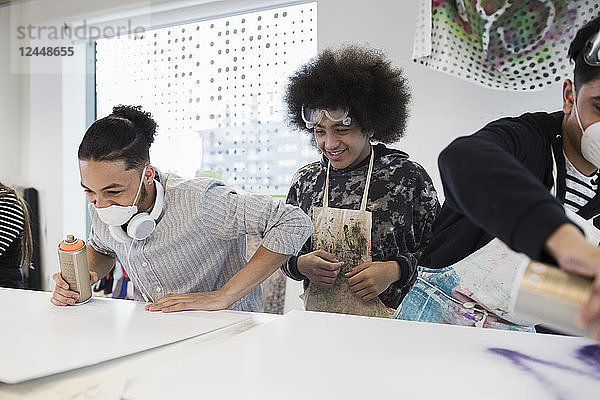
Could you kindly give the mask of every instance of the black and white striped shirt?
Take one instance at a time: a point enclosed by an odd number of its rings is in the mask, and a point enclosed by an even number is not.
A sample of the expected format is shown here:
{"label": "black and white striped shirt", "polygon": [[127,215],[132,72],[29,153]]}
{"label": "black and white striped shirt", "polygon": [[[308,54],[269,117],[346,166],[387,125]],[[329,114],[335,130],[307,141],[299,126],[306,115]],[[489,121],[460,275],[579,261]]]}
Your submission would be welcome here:
{"label": "black and white striped shirt", "polygon": [[595,196],[598,188],[598,172],[591,176],[584,175],[573,166],[565,155],[566,169],[566,183],[565,206],[573,211],[577,213],[582,208]]}
{"label": "black and white striped shirt", "polygon": [[16,240],[22,236],[24,225],[24,213],[22,208],[15,195],[11,193],[6,194],[6,190],[0,189],[0,256],[4,255],[7,250],[15,240]]}

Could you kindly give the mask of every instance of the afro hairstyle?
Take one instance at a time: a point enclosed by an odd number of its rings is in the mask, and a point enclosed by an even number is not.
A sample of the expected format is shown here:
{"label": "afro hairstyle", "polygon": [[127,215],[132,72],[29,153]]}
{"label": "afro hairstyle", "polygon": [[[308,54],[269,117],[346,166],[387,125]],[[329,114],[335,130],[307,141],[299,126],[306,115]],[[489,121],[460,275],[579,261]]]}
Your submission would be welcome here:
{"label": "afro hairstyle", "polygon": [[402,69],[392,67],[391,63],[380,50],[351,45],[334,50],[329,48],[301,67],[290,77],[284,99],[286,103],[288,116],[290,125],[300,131],[313,132],[306,125],[301,116],[303,106],[324,109],[332,109],[348,107],[350,117],[359,124],[363,133],[374,131],[373,140],[384,143],[394,143],[403,136],[408,116],[408,108],[411,97],[410,90]]}

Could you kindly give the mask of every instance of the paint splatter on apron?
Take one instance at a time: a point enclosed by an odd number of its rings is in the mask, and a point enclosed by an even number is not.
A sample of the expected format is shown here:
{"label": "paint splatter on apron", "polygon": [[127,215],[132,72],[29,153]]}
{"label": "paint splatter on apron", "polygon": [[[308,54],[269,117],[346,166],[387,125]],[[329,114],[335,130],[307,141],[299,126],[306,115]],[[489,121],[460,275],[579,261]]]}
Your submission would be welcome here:
{"label": "paint splatter on apron", "polygon": [[332,254],[339,260],[344,263],[333,286],[329,288],[321,287],[311,282],[302,296],[306,310],[390,318],[393,314],[393,310],[384,305],[378,297],[368,302],[364,301],[350,290],[344,274],[348,272],[354,267],[360,264],[371,261],[371,241],[372,219],[371,212],[366,211],[366,206],[374,159],[374,151],[371,150],[370,162],[360,210],[353,210],[328,207],[329,165],[327,171],[323,203],[323,207],[313,207],[313,221],[315,228],[312,239],[314,250],[322,249]]}
{"label": "paint splatter on apron", "polygon": [[[496,237],[486,245],[453,265],[438,269],[418,267],[418,278],[393,317],[398,319],[449,324],[534,332],[535,321],[525,321],[517,319],[514,315],[514,307],[519,286],[524,273],[531,260],[524,254],[513,251]],[[592,220],[586,220],[572,211],[565,208],[567,216],[584,230],[587,240],[597,245],[600,240],[600,231],[593,225]],[[558,184],[556,160],[552,150],[554,186],[551,192],[555,197]]]}
{"label": "paint splatter on apron", "polygon": [[598,0],[538,0],[534,1],[520,0],[507,1],[457,0],[427,0],[421,1],[413,50],[413,60],[426,66],[486,87],[510,90],[540,90],[570,76],[572,69],[566,56],[569,44],[579,27],[598,15],[600,8]]}

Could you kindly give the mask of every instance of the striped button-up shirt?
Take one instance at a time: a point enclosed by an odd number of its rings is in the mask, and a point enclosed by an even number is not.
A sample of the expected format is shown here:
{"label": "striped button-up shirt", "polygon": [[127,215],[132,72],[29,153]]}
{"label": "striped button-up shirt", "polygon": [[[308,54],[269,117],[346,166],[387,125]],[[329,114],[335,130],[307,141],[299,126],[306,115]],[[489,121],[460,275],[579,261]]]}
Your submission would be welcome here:
{"label": "striped button-up shirt", "polygon": [[[107,225],[101,222],[93,204],[88,205],[93,226],[87,243],[96,251],[119,259],[134,284],[136,300],[155,301],[169,293],[188,293],[214,291],[220,288],[246,264],[246,251],[245,234],[253,234],[262,237],[261,244],[268,250],[282,254],[297,254],[313,230],[311,221],[301,209],[264,195],[238,193],[217,180],[209,178],[198,178],[186,180],[171,174],[160,174],[160,180],[165,189],[164,206],[153,233],[145,240],[122,243],[112,237]],[[262,298],[261,289],[257,287],[229,308],[235,310],[256,311],[260,309]]]}

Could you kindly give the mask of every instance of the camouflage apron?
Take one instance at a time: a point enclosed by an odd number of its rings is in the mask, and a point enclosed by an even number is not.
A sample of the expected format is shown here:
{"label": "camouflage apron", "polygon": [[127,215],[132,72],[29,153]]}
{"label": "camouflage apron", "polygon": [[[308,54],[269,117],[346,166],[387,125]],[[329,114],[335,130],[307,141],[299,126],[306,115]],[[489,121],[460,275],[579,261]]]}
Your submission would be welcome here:
{"label": "camouflage apron", "polygon": [[366,210],[366,206],[374,159],[374,153],[372,149],[365,187],[361,203],[360,210],[353,210],[328,207],[329,177],[330,165],[328,165],[324,192],[323,207],[313,207],[313,221],[315,228],[312,239],[313,250],[322,249],[332,254],[340,261],[344,263],[334,284],[331,288],[324,288],[311,282],[302,296],[306,310],[390,318],[394,312],[383,304],[378,297],[368,302],[364,301],[350,290],[344,274],[348,272],[354,267],[360,264],[371,261],[371,243],[372,213]]}
{"label": "camouflage apron", "polygon": [[[537,321],[524,321],[517,318],[514,314],[515,301],[521,280],[531,260],[524,254],[515,252],[499,239],[495,238],[489,243],[453,265],[437,269],[418,267],[418,278],[411,290],[404,299],[394,317],[398,319],[492,328],[511,330],[534,331],[533,324]],[[600,232],[590,221],[586,220],[569,209],[565,209],[568,218],[584,230],[587,240],[595,244],[600,241]],[[557,170],[554,152],[552,152],[554,185],[551,193],[556,197],[557,177]]]}

